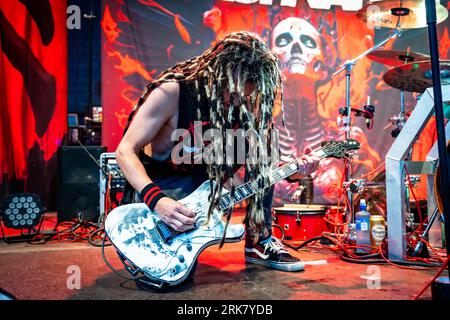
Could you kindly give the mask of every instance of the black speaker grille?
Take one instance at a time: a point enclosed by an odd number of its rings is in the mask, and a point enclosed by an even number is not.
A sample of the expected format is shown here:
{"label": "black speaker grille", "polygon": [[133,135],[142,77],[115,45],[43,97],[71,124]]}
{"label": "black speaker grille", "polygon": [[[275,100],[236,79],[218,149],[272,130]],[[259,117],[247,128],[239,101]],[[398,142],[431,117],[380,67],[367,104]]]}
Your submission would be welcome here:
{"label": "black speaker grille", "polygon": [[[90,221],[97,222],[99,215],[99,167],[81,146],[62,146],[59,151],[58,167],[59,171],[58,203],[57,210],[59,222],[71,220],[81,213],[86,221]],[[92,146],[86,146],[87,151],[99,162],[100,155],[106,151],[106,147]]]}

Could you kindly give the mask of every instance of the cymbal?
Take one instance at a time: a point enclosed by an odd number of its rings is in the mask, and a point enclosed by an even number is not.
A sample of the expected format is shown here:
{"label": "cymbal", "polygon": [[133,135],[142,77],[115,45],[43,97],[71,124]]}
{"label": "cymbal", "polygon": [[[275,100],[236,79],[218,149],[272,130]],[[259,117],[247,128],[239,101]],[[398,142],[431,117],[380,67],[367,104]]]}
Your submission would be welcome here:
{"label": "cymbal", "polygon": [[[425,0],[388,0],[384,1],[370,3],[358,11],[356,15],[360,19],[375,27],[410,29],[427,27]],[[437,1],[436,2],[436,10],[437,24],[448,18],[448,10]]]}
{"label": "cymbal", "polygon": [[367,55],[368,58],[379,63],[389,66],[396,66],[401,65],[407,63],[423,61],[430,60],[430,56],[423,54],[415,52],[410,51],[390,50],[380,50],[380,49],[372,52]]}
{"label": "cymbal", "polygon": [[[405,91],[423,93],[427,88],[432,87],[433,83],[432,81],[431,62],[430,60],[424,61],[410,63],[394,67],[387,71],[383,76],[384,81],[390,86]],[[445,85],[450,84],[450,60],[440,60],[441,78],[441,85]]]}

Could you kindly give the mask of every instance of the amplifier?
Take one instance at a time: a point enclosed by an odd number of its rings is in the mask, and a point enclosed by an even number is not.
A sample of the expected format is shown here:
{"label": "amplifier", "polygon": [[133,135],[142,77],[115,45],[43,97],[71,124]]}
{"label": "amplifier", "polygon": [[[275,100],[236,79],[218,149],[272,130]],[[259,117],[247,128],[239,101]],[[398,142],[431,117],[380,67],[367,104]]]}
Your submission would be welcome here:
{"label": "amplifier", "polygon": [[97,173],[98,167],[98,160],[101,154],[106,151],[106,147],[100,146],[89,146],[85,147],[79,146],[61,146],[58,150],[58,173],[57,206],[58,222],[69,221],[83,214],[83,218],[87,221],[97,222],[99,216],[98,197],[98,193],[99,181]]}
{"label": "amplifier", "polygon": [[111,205],[114,207],[118,206],[123,195],[123,191],[125,186],[126,180],[117,162],[115,153],[102,153],[100,157],[100,165],[103,170],[99,170],[100,178],[100,212],[103,217],[105,213],[106,208],[107,195],[108,189],[108,180],[111,179],[110,184],[109,192],[109,196],[111,201]]}

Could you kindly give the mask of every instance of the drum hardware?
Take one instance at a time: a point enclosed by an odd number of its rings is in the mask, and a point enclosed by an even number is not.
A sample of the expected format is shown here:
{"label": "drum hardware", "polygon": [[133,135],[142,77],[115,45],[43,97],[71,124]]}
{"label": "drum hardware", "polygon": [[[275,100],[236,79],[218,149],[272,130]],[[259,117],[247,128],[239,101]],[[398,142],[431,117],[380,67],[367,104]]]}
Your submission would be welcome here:
{"label": "drum hardware", "polygon": [[[399,125],[401,126],[400,131],[402,127],[403,129],[403,127],[405,123],[405,106],[404,95],[404,91],[402,90],[400,90],[400,106],[399,121],[400,119]],[[397,135],[398,137],[398,134]]]}
{"label": "drum hardware", "polygon": [[[390,67],[395,67],[410,63],[416,62],[429,61],[430,57],[427,55],[421,53],[413,52],[409,48],[405,51],[397,50],[378,50],[374,51],[366,56],[370,59],[374,61]],[[396,116],[391,117],[389,120],[392,125],[396,127],[391,133],[392,137],[396,138],[403,127],[406,121],[405,103],[405,99],[404,90],[400,89],[400,113]],[[388,126],[384,128],[387,129]]]}
{"label": "drum hardware", "polygon": [[315,204],[308,205],[300,204],[286,204],[282,207],[272,208],[273,221],[275,221],[277,225],[274,225],[273,232],[275,236],[280,237],[279,233],[280,231],[285,240],[306,240],[320,235],[324,232],[334,232],[334,226],[327,222],[324,218],[335,223],[342,223],[343,219],[343,210],[341,210],[336,206],[319,205]]}
{"label": "drum hardware", "polygon": [[[368,98],[368,104],[363,106],[363,109],[359,109],[351,107],[350,111],[354,114],[355,117],[364,117],[366,120],[366,125],[368,129],[372,129],[373,125],[374,114],[376,107],[372,105],[370,105],[370,95]],[[346,108],[342,107],[338,109],[339,115],[346,117],[347,115],[348,117],[348,111]],[[342,118],[339,117],[337,122],[339,126],[342,122]]]}
{"label": "drum hardware", "polygon": [[[361,59],[366,56],[370,53],[378,49],[386,44],[390,40],[401,36],[402,32],[400,29],[394,29],[387,38],[367,50],[355,58],[350,60],[345,61],[337,71],[332,74],[332,78],[345,70],[346,84],[346,92],[345,96],[346,100],[346,104],[345,108],[347,111],[342,121],[345,133],[345,137],[348,141],[351,137],[351,111],[352,113],[350,102],[350,85],[351,73],[354,65]],[[345,169],[346,175],[344,180],[348,182],[351,181],[351,172],[352,168],[351,163],[351,158],[345,162],[346,170]],[[347,211],[347,216],[351,218],[346,221],[350,221],[354,222],[353,210],[352,206],[348,206]],[[350,190],[346,193],[350,204],[353,203],[353,196]],[[368,97],[367,105],[370,106],[370,97]]]}
{"label": "drum hardware", "polygon": [[[360,59],[379,49],[392,39],[402,36],[401,26],[397,23],[393,30],[388,37],[371,48],[370,48],[355,58],[344,62],[338,70],[332,74],[332,78],[345,70],[346,80],[346,92],[345,96],[346,100],[346,104],[345,109],[346,109],[345,116],[342,121],[342,124],[344,128],[346,139],[350,139],[351,135],[351,116],[350,93],[350,81],[352,68]],[[365,7],[359,11],[358,10],[357,16],[364,21],[374,20],[374,17],[368,16],[367,13],[372,13],[372,10],[368,10],[368,7]],[[351,181],[351,160],[346,162],[346,172],[345,181]],[[347,216],[351,217],[351,221],[354,222],[353,208],[350,205],[347,211]],[[353,204],[352,192],[349,190],[347,194],[349,203]],[[394,8],[398,8],[397,3],[394,7],[394,3],[390,3]],[[370,106],[370,97],[368,97],[367,105]],[[406,12],[400,13],[397,9],[397,13],[403,15],[408,13]],[[340,121],[340,115],[338,118],[338,125]],[[376,53],[371,56],[378,56]]]}
{"label": "drum hardware", "polygon": [[[394,116],[390,118],[391,124],[396,126],[391,132],[391,136],[394,138],[397,138],[404,126],[406,122],[405,101],[405,93],[402,87],[397,87],[400,91],[400,111],[398,116]],[[405,195],[406,225],[410,228],[414,228],[414,215],[411,211],[410,202],[410,190],[407,186],[405,189]],[[414,59],[409,59],[409,61],[414,60],[417,58],[421,59],[422,62],[425,56],[421,57],[420,54],[412,53],[408,49],[403,55],[400,51],[398,56],[398,60],[403,59],[404,64],[394,67],[387,72],[393,72],[390,70],[395,70],[402,67],[406,65],[409,57],[414,57]],[[411,159],[412,155],[412,149],[411,147],[405,160]],[[392,61],[386,61],[391,65],[396,61],[390,60]],[[408,186],[408,180],[404,183]],[[384,77],[387,75],[385,73]]]}
{"label": "drum hardware", "polygon": [[362,193],[364,188],[366,185],[366,179],[354,179],[350,182],[344,182],[343,184],[345,189],[346,188],[348,187],[351,192],[354,193],[360,194]]}
{"label": "drum hardware", "polygon": [[[404,64],[389,69],[383,76],[384,81],[390,86],[405,91],[423,93],[427,88],[432,87],[432,83],[431,60],[425,60],[427,61],[422,61]],[[440,60],[440,72],[442,85],[450,84],[450,60]]]}
{"label": "drum hardware", "polygon": [[[370,3],[359,10],[356,15],[360,19],[375,27],[395,28],[400,27],[403,29],[408,29],[423,28],[427,27],[425,1],[415,0],[390,0],[374,3]],[[448,16],[448,12],[446,8],[438,3],[436,5],[437,23],[444,21]],[[375,6],[376,10],[371,9]]]}
{"label": "drum hardware", "polygon": [[303,193],[306,188],[305,186],[301,185],[299,185],[293,194],[291,198],[291,202],[294,203],[300,203],[300,199]]}
{"label": "drum hardware", "polygon": [[[391,131],[391,135],[393,138],[397,138],[404,126],[406,122],[405,104],[404,99],[404,91],[400,89],[400,111],[398,116],[394,117],[395,121],[396,128]],[[406,225],[412,228],[414,224],[414,216],[411,212],[410,201],[410,191],[407,186],[405,189],[406,213]],[[407,156],[405,160],[411,159],[413,150],[412,147],[409,151]],[[406,179],[405,184],[409,183],[408,179]]]}
{"label": "drum hardware", "polygon": [[[390,259],[403,260],[407,255],[406,241],[405,237],[406,229],[406,212],[408,212],[406,205],[406,198],[407,196],[405,179],[405,165],[409,174],[413,175],[418,174],[424,174],[433,176],[435,172],[435,162],[431,159],[427,157],[426,161],[409,161],[412,147],[434,112],[433,89],[429,87],[420,97],[403,128],[389,150],[386,155],[386,188],[388,237],[388,255]],[[450,84],[442,86],[443,97],[444,101],[450,101]],[[430,188],[427,193],[430,194]]]}
{"label": "drum hardware", "polygon": [[410,175],[408,180],[407,178],[405,181],[406,186],[409,187],[411,184],[411,187],[414,187],[421,182],[421,178],[420,175]]}
{"label": "drum hardware", "polygon": [[[413,52],[409,48],[405,51],[397,50],[378,50],[374,51],[366,56],[370,59],[376,62],[380,63],[389,67],[395,67],[390,70],[396,69],[394,68],[410,63],[414,63],[418,62],[429,61],[430,56],[421,53]],[[405,101],[404,89],[400,87],[400,113],[396,116],[391,117],[389,120],[392,123],[384,128],[386,129],[392,125],[396,127],[391,131],[392,138],[396,138],[406,122]],[[386,84],[390,85],[389,83]]]}
{"label": "drum hardware", "polygon": [[432,216],[430,218],[426,228],[425,229],[422,233],[416,245],[412,251],[411,250],[410,255],[413,257],[419,257],[417,256],[425,257],[429,257],[428,251],[426,245],[424,248],[422,239],[424,239],[428,238],[428,235],[431,228],[436,218],[440,213],[438,207],[436,207],[434,211]]}
{"label": "drum hardware", "polygon": [[383,129],[386,129],[391,126],[395,126],[395,127],[391,132],[391,136],[394,138],[396,138],[399,134],[403,127],[406,121],[406,117],[404,112],[401,112],[397,115],[395,115],[389,118],[390,124]]}
{"label": "drum hardware", "polygon": [[[418,175],[409,175],[409,177],[405,178],[405,202],[406,227],[407,226],[410,230],[414,230],[416,226],[415,220],[416,221],[414,212],[410,209],[412,209],[411,204],[411,193],[410,188],[414,188],[420,181],[420,176]],[[410,159],[411,157],[411,153],[410,155],[405,159]],[[418,202],[416,205],[420,205]],[[410,153],[412,150],[411,148]]]}
{"label": "drum hardware", "polygon": [[312,203],[314,190],[313,179],[311,175],[310,175],[298,180],[299,185],[294,193],[291,198],[291,202],[293,203],[306,204],[310,205]]}
{"label": "drum hardware", "polygon": [[[389,257],[403,259],[406,255],[406,246],[404,237],[405,225],[413,223],[413,217],[409,205],[409,189],[403,178],[405,173],[404,166],[409,164],[408,158],[411,160],[412,146],[428,120],[431,112],[432,104],[430,97],[419,100],[416,105],[425,104],[427,109],[425,112],[416,111],[417,117],[406,121],[404,97],[404,91],[421,92],[432,86],[431,65],[428,57],[422,54],[407,52],[384,51],[380,50],[369,55],[370,59],[392,67],[383,77],[387,84],[400,90],[400,114],[390,119],[392,125],[397,127],[390,133],[396,140],[386,156],[386,182],[388,226]],[[425,1],[384,1],[376,4],[378,10],[368,10],[368,6],[360,10],[357,15],[361,19],[368,22],[377,27],[399,28],[406,29],[427,27],[426,18]],[[444,21],[448,15],[447,9],[439,4],[436,7],[438,23]],[[447,75],[447,67],[444,62],[441,73],[445,79]],[[409,129],[407,134],[402,132],[405,128]],[[410,169],[410,173],[419,173]],[[417,168],[419,172],[423,170]]]}
{"label": "drum hardware", "polygon": [[395,67],[403,64],[415,62],[426,61],[430,59],[430,56],[421,53],[415,52],[410,51],[408,47],[408,50],[404,51],[400,50],[381,50],[383,49],[376,50],[368,54],[367,57],[372,60],[381,64],[392,67]]}
{"label": "drum hardware", "polygon": [[[421,161],[423,167],[415,166],[411,160],[411,148],[432,114],[433,102],[433,96],[430,89],[426,89],[432,86],[432,78],[430,57],[419,53],[413,53],[409,51],[377,50],[391,39],[401,36],[402,30],[407,29],[426,27],[427,10],[425,10],[425,1],[408,1],[384,1],[370,4],[358,11],[357,15],[360,19],[369,23],[376,27],[385,27],[394,29],[388,38],[359,56],[355,59],[346,61],[332,76],[346,70],[346,106],[347,112],[341,112],[346,117],[341,121],[347,137],[351,133],[349,116],[351,112],[349,87],[351,70],[357,61],[365,55],[373,60],[392,67],[384,76],[386,83],[391,86],[400,90],[400,113],[390,119],[391,123],[397,127],[391,132],[396,139],[386,157],[386,189],[384,193],[387,200],[386,204],[389,210],[384,210],[384,214],[388,216],[388,228],[389,258],[402,260],[406,257],[405,232],[405,212],[410,213],[409,207],[405,209],[405,198],[409,198],[406,187],[404,166],[413,174],[426,174],[433,165]],[[415,108],[411,113],[410,118],[406,122],[405,101],[405,91],[424,93],[418,100]],[[345,185],[348,189],[349,199],[353,206],[352,191],[358,190],[357,185],[351,185],[351,161],[346,167]],[[440,73],[443,78],[443,91],[450,89],[450,73],[445,60]],[[448,17],[448,10],[439,4],[436,7],[438,24]],[[354,228],[354,218],[348,226],[348,238],[352,238]],[[370,10],[369,6],[376,6],[378,10]],[[444,101],[449,99],[447,90]],[[364,192],[356,194],[360,197]],[[445,79],[449,79],[447,83]],[[420,106],[421,110],[417,110]]]}
{"label": "drum hardware", "polygon": [[[406,206],[407,226],[411,228],[414,228],[415,224],[415,218],[414,214],[411,210],[411,193],[410,188],[414,188],[421,180],[419,175],[409,175],[409,178],[405,179],[405,189],[406,193],[405,196]],[[411,155],[408,155],[410,156],[406,159],[410,159]]]}
{"label": "drum hardware", "polygon": [[410,211],[408,212],[407,210],[406,215],[406,222],[405,222],[407,227],[411,229],[413,229],[415,225],[415,223],[414,214]]}

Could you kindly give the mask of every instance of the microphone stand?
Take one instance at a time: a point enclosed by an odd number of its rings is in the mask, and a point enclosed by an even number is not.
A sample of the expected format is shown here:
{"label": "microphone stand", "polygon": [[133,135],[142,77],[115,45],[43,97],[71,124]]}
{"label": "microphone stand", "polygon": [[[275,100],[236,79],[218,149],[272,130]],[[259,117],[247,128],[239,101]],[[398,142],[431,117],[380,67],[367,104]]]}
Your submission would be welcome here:
{"label": "microphone stand", "polygon": [[[441,172],[440,180],[445,224],[445,236],[446,240],[447,260],[450,256],[450,177],[448,168],[449,164],[446,151],[446,142],[441,85],[439,57],[437,33],[436,25],[437,21],[436,12],[436,5],[435,0],[425,0],[426,12],[426,16],[428,27],[428,34],[429,38],[432,72],[434,100],[434,107],[436,119],[436,123],[438,138],[438,144],[439,164]],[[434,300],[450,300],[450,274],[447,268],[448,275],[437,278],[432,284],[432,296]]]}

